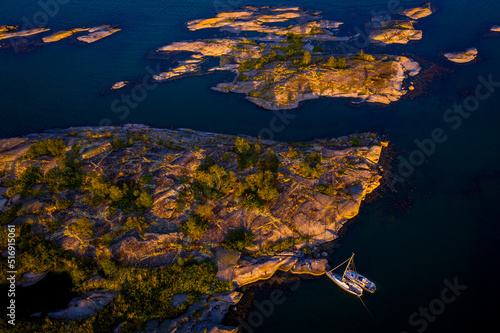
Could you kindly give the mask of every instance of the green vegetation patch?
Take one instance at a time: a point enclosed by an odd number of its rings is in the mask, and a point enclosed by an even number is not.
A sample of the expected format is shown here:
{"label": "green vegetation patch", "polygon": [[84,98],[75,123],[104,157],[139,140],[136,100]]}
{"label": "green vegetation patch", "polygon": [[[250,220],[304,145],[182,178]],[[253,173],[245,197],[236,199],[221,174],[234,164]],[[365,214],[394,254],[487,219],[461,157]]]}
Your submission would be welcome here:
{"label": "green vegetation patch", "polygon": [[337,69],[343,69],[347,68],[346,58],[336,58],[332,56],[331,56],[327,62],[325,66]]}
{"label": "green vegetation patch", "polygon": [[191,238],[195,241],[197,241],[208,231],[209,227],[209,223],[208,219],[196,214],[189,216],[187,221],[182,224],[179,230]]}
{"label": "green vegetation patch", "polygon": [[228,233],[226,238],[222,243],[225,249],[240,252],[242,252],[244,248],[251,245],[255,238],[255,236],[250,232],[245,232],[241,230],[233,230]]}
{"label": "green vegetation patch", "polygon": [[243,197],[239,204],[249,209],[254,209],[263,210],[265,205],[277,199],[279,195],[279,193],[276,187],[276,175],[269,170],[265,171],[260,170],[258,173],[249,175],[244,181],[239,183],[236,195]]}
{"label": "green vegetation patch", "polygon": [[9,189],[8,195],[12,196],[20,192],[21,197],[26,197],[32,194],[32,187],[40,183],[43,178],[42,172],[39,167],[30,166],[14,181],[13,188]]}
{"label": "green vegetation patch", "polygon": [[331,185],[325,185],[323,184],[318,186],[313,190],[316,192],[324,194],[332,197],[335,196],[336,192],[335,188]]}
{"label": "green vegetation patch", "polygon": [[300,164],[298,170],[297,168],[297,173],[301,176],[307,178],[313,179],[320,178],[323,172],[323,169],[321,165],[321,154],[314,152],[305,158],[305,161]]}
{"label": "green vegetation patch", "polygon": [[38,141],[32,144],[24,156],[25,159],[30,159],[46,155],[48,155],[56,157],[62,155],[62,154],[66,148],[66,144],[60,139],[56,139],[50,138],[52,139],[47,139],[42,141]]}
{"label": "green vegetation patch", "polygon": [[230,191],[234,188],[237,182],[237,178],[233,172],[227,171],[222,167],[216,164],[211,159],[200,166],[194,174],[195,183],[193,185],[193,189],[203,196],[210,199],[221,199],[228,195]]}
{"label": "green vegetation patch", "polygon": [[153,199],[148,192],[133,181],[129,181],[118,184],[95,174],[89,174],[86,181],[85,188],[90,194],[88,197],[88,201],[92,204],[96,205],[102,203],[106,203],[110,205],[112,212],[121,209],[126,215],[136,211],[140,214],[144,214],[149,209],[153,208]]}

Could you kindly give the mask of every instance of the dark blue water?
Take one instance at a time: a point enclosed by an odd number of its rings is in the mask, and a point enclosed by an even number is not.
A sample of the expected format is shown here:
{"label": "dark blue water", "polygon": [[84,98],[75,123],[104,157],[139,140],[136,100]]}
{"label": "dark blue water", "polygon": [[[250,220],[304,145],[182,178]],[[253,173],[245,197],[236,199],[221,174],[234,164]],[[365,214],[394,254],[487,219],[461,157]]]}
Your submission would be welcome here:
{"label": "dark blue water", "polygon": [[[500,86],[456,129],[442,119],[445,111],[474,93],[480,75],[500,83],[500,36],[493,36],[487,31],[492,24],[500,24],[500,2],[493,0],[475,2],[463,0],[434,2],[439,11],[416,24],[424,33],[424,40],[406,45],[381,46],[363,46],[367,53],[408,54],[425,60],[425,69],[435,64],[428,73],[422,95],[414,99],[405,99],[386,107],[367,105],[352,107],[343,99],[324,99],[304,102],[298,109],[287,112],[294,117],[282,132],[275,133],[275,139],[292,141],[344,135],[364,131],[375,131],[389,138],[394,159],[390,166],[396,172],[400,164],[398,156],[407,159],[417,147],[414,141],[430,138],[434,129],[441,128],[447,137],[446,142],[436,145],[434,152],[392,191],[386,186],[381,199],[363,206],[355,223],[351,226],[331,260],[333,264],[341,262],[355,251],[357,268],[378,283],[378,292],[363,298],[377,325],[358,300],[341,291],[326,278],[303,282],[254,332],[301,332],[324,331],[349,332],[376,332],[381,326],[385,332],[424,331],[422,321],[412,327],[408,318],[421,307],[438,306],[446,280],[468,286],[455,300],[426,320],[425,332],[468,332],[471,326],[478,330],[496,320],[499,266],[498,261],[499,206],[497,196],[500,185],[499,124]],[[232,79],[232,74],[220,73],[202,77],[192,77],[161,84],[147,93],[143,101],[128,109],[129,113],[113,112],[112,103],[131,93],[130,89],[103,96],[98,93],[120,80],[140,80],[148,74],[147,68],[169,67],[169,60],[151,59],[148,55],[157,48],[175,41],[213,36],[216,31],[189,32],[184,25],[184,21],[213,15],[221,5],[297,5],[313,10],[322,10],[326,18],[345,22],[339,35],[355,34],[372,15],[388,8],[388,1],[349,0],[329,1],[182,1],[89,1],[71,0],[47,24],[55,31],[63,29],[104,24],[118,24],[123,31],[93,44],[83,45],[65,40],[35,49],[28,53],[15,53],[13,49],[0,50],[0,138],[60,127],[107,124],[143,123],[158,127],[189,127],[194,129],[235,134],[258,135],[276,115],[247,102],[242,95],[216,93],[209,88],[219,82]],[[30,18],[41,9],[35,1],[20,0],[2,4],[0,24],[22,24],[22,17]],[[479,50],[478,61],[465,65],[456,65],[443,60],[441,53],[462,50],[474,46]],[[323,46],[339,53],[339,44],[327,43]],[[421,1],[401,1],[403,7],[419,5]],[[260,301],[270,298],[267,291],[257,296]]]}

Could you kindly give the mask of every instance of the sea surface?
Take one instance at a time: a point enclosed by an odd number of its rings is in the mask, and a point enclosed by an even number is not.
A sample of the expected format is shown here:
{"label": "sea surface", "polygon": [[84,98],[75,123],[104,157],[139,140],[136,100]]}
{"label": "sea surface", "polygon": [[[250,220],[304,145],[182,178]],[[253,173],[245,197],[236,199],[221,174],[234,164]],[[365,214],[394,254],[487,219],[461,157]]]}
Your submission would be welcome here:
{"label": "sea surface", "polygon": [[[368,131],[376,132],[389,141],[385,181],[369,202],[364,203],[354,223],[349,226],[340,246],[329,259],[333,267],[355,252],[357,269],[377,284],[377,293],[362,296],[367,309],[354,297],[342,291],[325,277],[304,281],[270,311],[252,307],[249,332],[461,332],[484,331],[488,324],[497,325],[499,292],[500,170],[500,86],[491,87],[490,95],[476,105],[467,104],[473,111],[452,120],[446,117],[450,108],[475,101],[472,97],[483,79],[500,82],[500,36],[487,31],[494,24],[500,24],[500,2],[496,0],[471,1],[461,0],[433,1],[437,13],[418,21],[416,27],[423,30],[423,39],[406,45],[376,46],[358,41],[366,53],[404,54],[423,62],[422,74],[412,79],[416,87],[413,96],[384,107],[373,105],[352,106],[347,99],[321,99],[303,102],[298,109],[287,111],[288,122],[280,132],[272,133],[275,140],[296,141],[333,137]],[[266,111],[246,101],[243,95],[218,93],[209,89],[219,82],[232,80],[234,74],[222,73],[190,77],[160,84],[135,99],[140,101],[118,110],[123,98],[134,93],[129,87],[110,94],[100,94],[117,81],[147,79],[149,72],[169,68],[173,59],[156,59],[153,50],[176,41],[229,35],[215,30],[187,31],[185,21],[212,16],[218,11],[234,9],[243,5],[284,5],[322,11],[324,18],[343,22],[338,35],[356,35],[374,13],[381,13],[397,5],[398,1],[358,0],[247,1],[239,0],[204,1],[198,0],[100,0],[96,1],[68,0],[48,10],[33,0],[5,1],[1,3],[0,24],[21,25],[45,20],[53,32],[65,29],[106,24],[117,25],[123,30],[96,43],[83,45],[71,40],[20,50],[9,48],[0,50],[0,137],[11,137],[55,128],[142,123],[161,128],[185,127],[205,131],[258,136],[279,113]],[[463,65],[446,62],[441,53],[465,50],[475,46],[480,54],[475,62]],[[271,298],[270,288],[265,288],[255,298],[262,303]],[[337,42],[321,44],[333,52],[342,52]],[[399,1],[403,8],[420,5],[421,1]],[[429,143],[433,132],[440,132],[441,143]],[[462,286],[453,293],[449,284]],[[426,143],[425,153],[416,141]],[[414,161],[411,169],[404,161]]]}

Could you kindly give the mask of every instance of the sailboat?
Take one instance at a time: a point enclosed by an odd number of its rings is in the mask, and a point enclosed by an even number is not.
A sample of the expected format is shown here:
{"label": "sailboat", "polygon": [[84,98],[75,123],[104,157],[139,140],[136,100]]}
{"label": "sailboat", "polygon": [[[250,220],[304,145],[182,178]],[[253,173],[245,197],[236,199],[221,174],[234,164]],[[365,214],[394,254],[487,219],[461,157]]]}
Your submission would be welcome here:
{"label": "sailboat", "polygon": [[[338,285],[345,290],[358,296],[361,296],[363,289],[371,293],[374,293],[376,289],[376,285],[365,277],[357,272],[353,260],[354,254],[348,259],[348,263],[341,278],[338,274],[331,273],[333,270],[327,272],[327,276],[331,279]],[[361,292],[358,292],[360,288]]]}
{"label": "sailboat", "polygon": [[362,296],[363,292],[363,288],[356,283],[347,278],[346,277],[346,272],[348,269],[354,255],[354,253],[349,260],[346,268],[344,271],[343,275],[341,276],[337,274],[333,273],[333,271],[335,268],[327,272],[326,273],[327,276],[335,283],[340,287],[346,291],[359,297]]}

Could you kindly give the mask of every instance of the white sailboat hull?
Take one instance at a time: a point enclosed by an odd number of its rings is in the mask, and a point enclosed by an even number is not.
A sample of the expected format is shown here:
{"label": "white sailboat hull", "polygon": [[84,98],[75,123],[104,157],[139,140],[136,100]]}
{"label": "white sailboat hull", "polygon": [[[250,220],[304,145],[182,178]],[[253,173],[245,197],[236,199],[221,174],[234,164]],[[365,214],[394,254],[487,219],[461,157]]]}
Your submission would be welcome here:
{"label": "white sailboat hull", "polygon": [[346,291],[350,293],[359,297],[362,296],[363,290],[360,286],[346,279],[343,279],[341,276],[331,272],[326,272],[326,275],[335,283],[340,287]]}

